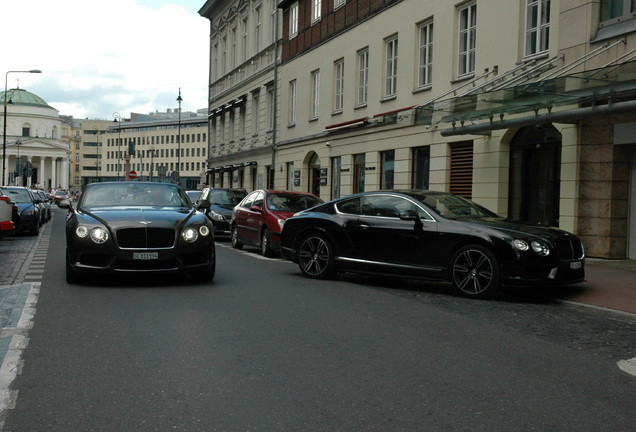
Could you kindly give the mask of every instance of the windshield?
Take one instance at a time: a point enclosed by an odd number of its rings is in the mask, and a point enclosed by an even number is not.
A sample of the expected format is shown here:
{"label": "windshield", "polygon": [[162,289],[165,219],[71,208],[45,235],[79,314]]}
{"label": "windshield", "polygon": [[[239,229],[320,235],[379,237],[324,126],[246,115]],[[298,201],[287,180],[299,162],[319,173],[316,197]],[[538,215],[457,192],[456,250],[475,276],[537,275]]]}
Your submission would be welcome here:
{"label": "windshield", "polygon": [[201,194],[201,191],[195,190],[189,190],[191,191],[186,191],[186,193],[190,199],[192,203],[196,202],[199,198]]}
{"label": "windshield", "polygon": [[212,204],[217,205],[235,205],[239,203],[247,194],[247,192],[243,190],[226,190],[220,189],[216,190],[212,189],[209,194],[208,199]]}
{"label": "windshield", "polygon": [[298,212],[313,207],[322,203],[320,199],[312,195],[276,193],[269,193],[267,196],[267,206],[271,211]]}
{"label": "windshield", "polygon": [[189,207],[188,199],[179,187],[173,184],[134,184],[129,183],[95,184],[87,187],[82,195],[82,200],[80,204],[82,207],[139,206],[168,207]]}
{"label": "windshield", "polygon": [[459,196],[445,193],[433,193],[414,196],[419,200],[424,203],[434,211],[441,216],[450,219],[471,218],[498,217],[498,215],[474,203]]}
{"label": "windshield", "polygon": [[16,203],[30,203],[33,201],[30,195],[26,189],[5,189],[4,191],[5,195],[9,196],[12,201]]}

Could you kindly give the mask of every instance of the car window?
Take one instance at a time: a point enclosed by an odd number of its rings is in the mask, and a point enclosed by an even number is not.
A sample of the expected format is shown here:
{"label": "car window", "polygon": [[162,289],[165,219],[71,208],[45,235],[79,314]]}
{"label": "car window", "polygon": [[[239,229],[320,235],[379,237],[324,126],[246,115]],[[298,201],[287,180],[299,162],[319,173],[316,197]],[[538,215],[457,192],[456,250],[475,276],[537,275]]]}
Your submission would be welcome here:
{"label": "car window", "polygon": [[322,201],[315,196],[307,194],[273,193],[269,193],[267,196],[267,207],[272,211],[295,212],[302,211],[322,203]]}
{"label": "car window", "polygon": [[257,192],[256,196],[253,203],[250,207],[252,206],[256,206],[261,208],[262,210],[263,206],[264,198],[264,194],[261,192]]}
{"label": "car window", "polygon": [[477,204],[458,196],[445,193],[436,193],[418,197],[419,200],[423,202],[439,215],[450,219],[482,217],[499,217],[498,215],[482,207]]}
{"label": "car window", "polygon": [[241,201],[246,195],[246,192],[238,190],[229,190],[218,189],[214,190],[210,190],[208,197],[208,199],[212,204],[219,205],[235,205]]}
{"label": "car window", "polygon": [[369,196],[365,196],[361,198],[361,213],[364,215],[371,216],[388,217],[399,218],[400,212],[402,210],[414,210],[414,209],[410,202],[400,197],[384,195],[371,195]]}
{"label": "car window", "polygon": [[13,202],[18,203],[31,203],[33,200],[27,189],[5,189],[5,195],[9,196]]}
{"label": "car window", "polygon": [[358,215],[360,214],[360,197],[339,202],[336,206],[339,212],[347,214]]}
{"label": "car window", "polygon": [[246,208],[250,208],[252,205],[258,193],[259,192],[253,192],[247,196],[240,204],[240,207]]}
{"label": "car window", "polygon": [[104,184],[89,187],[84,191],[80,205],[84,207],[119,206],[147,206],[170,207],[189,207],[190,205],[186,195],[181,190],[178,186],[171,184],[135,184],[131,185],[113,184]]}

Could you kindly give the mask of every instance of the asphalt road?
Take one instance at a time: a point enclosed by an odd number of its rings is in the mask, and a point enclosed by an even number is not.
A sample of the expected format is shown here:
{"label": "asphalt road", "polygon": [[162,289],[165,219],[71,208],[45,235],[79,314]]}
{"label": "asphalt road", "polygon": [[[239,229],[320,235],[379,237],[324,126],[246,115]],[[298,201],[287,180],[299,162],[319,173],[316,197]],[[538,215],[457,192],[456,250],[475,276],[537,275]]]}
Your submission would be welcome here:
{"label": "asphalt road", "polygon": [[636,378],[618,369],[616,362],[636,357],[636,319],[545,301],[517,293],[504,293],[494,301],[470,301],[451,294],[441,285],[347,276],[325,282],[304,279],[295,265],[278,259],[263,259],[253,251],[233,251],[226,242],[217,246],[217,274],[212,284],[197,284],[178,278],[93,279],[72,287],[64,282],[64,217],[55,217],[34,322],[23,357],[23,365],[11,389],[17,390],[17,401],[6,417],[3,431],[532,431],[633,431],[636,424]]}

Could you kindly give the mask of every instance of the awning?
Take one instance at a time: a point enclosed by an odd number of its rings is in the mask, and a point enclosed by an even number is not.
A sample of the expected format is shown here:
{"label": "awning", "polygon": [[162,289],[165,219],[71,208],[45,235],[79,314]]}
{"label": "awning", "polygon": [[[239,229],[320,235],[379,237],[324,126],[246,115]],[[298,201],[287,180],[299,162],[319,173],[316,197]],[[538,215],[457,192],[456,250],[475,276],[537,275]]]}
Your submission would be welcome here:
{"label": "awning", "polygon": [[[636,62],[630,62],[582,72],[508,87],[493,91],[476,93],[434,102],[415,108],[420,124],[438,125],[443,123],[452,124],[450,128],[441,130],[442,136],[469,134],[487,134],[493,130],[525,125],[555,122],[575,122],[583,118],[595,115],[635,111],[636,87]],[[521,118],[515,117],[521,114],[530,114]]]}

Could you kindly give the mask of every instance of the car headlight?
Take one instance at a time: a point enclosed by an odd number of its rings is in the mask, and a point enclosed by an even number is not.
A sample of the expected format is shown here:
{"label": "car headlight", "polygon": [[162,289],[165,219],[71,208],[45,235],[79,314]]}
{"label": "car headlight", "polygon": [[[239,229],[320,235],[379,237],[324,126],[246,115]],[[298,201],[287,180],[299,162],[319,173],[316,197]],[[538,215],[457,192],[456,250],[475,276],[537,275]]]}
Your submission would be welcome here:
{"label": "car headlight", "polygon": [[204,225],[202,225],[199,229],[199,233],[204,237],[209,235],[210,233],[210,231],[208,227]]}
{"label": "car headlight", "polygon": [[90,236],[93,241],[98,244],[101,244],[107,241],[109,236],[107,230],[103,228],[98,227],[94,228],[90,231]]}
{"label": "car headlight", "polygon": [[88,229],[84,226],[78,226],[76,229],[76,235],[81,238],[85,238],[88,234],[89,233]]}
{"label": "car headlight", "polygon": [[280,229],[282,230],[286,220],[284,219],[278,219],[278,222],[277,220]]}
{"label": "car headlight", "polygon": [[549,249],[546,245],[542,243],[537,241],[533,241],[532,243],[531,241],[531,246],[534,252],[541,256],[546,256],[550,253]]}
{"label": "car headlight", "polygon": [[33,209],[28,209],[30,210],[26,210],[21,213],[22,216],[31,216],[35,214],[35,210]]}
{"label": "car headlight", "polygon": [[529,246],[527,242],[525,240],[517,239],[513,241],[513,243],[516,248],[522,251],[526,251],[529,250]]}
{"label": "car headlight", "polygon": [[223,221],[224,219],[223,215],[220,214],[211,210],[209,212],[209,217],[214,221]]}
{"label": "car headlight", "polygon": [[182,236],[185,241],[191,243],[197,240],[198,236],[198,231],[194,228],[191,227],[187,228],[182,232]]}

